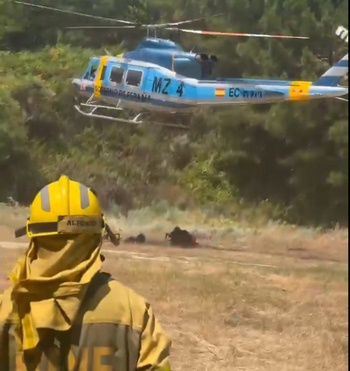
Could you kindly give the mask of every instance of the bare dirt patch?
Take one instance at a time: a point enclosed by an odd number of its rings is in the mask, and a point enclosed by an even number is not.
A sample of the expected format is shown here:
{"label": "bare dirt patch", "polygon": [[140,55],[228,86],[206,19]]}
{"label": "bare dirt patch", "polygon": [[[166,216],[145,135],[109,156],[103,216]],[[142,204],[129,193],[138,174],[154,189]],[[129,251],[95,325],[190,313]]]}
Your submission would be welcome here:
{"label": "bare dirt patch", "polygon": [[3,241],[10,241],[14,240],[14,229],[9,227],[4,226],[0,226],[0,240]]}
{"label": "bare dirt patch", "polygon": [[[172,365],[174,371],[230,371],[234,370],[259,371],[346,371],[348,363],[348,284],[347,241],[343,234],[304,237],[285,232],[281,233],[252,235],[233,241],[228,237],[209,243],[203,248],[188,250],[168,247],[164,242],[163,233],[153,234],[151,243],[140,246],[122,244],[118,249],[107,243],[104,247],[106,258],[104,270],[111,272],[115,278],[134,289],[150,301],[164,328],[173,339]],[[10,249],[0,249],[1,266],[0,271],[0,280],[9,272],[22,250]]]}

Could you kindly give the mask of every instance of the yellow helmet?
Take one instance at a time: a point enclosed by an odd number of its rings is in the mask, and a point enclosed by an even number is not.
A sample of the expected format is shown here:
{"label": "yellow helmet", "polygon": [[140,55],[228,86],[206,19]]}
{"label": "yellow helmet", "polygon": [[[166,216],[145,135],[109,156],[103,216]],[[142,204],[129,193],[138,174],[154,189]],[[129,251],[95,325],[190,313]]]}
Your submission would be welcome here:
{"label": "yellow helmet", "polygon": [[26,233],[29,238],[62,234],[78,234],[83,233],[98,234],[102,234],[104,226],[104,220],[97,197],[89,188],[78,182],[70,180],[67,176],[61,176],[59,180],[49,184],[39,191],[31,205],[30,212],[30,216],[27,221],[26,229]]}

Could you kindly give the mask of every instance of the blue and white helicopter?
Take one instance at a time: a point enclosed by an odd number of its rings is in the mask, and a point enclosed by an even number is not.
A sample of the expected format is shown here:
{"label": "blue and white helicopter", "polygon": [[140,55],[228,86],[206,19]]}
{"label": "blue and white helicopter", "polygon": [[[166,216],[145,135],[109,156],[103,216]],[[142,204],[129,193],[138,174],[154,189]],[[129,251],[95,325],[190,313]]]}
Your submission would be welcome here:
{"label": "blue and white helicopter", "polygon": [[[115,56],[108,55],[92,57],[86,70],[83,75],[71,81],[78,96],[87,100],[83,103],[75,105],[75,109],[84,116],[135,124],[143,124],[145,119],[156,124],[160,116],[172,115],[180,119],[202,107],[221,107],[236,104],[259,104],[286,101],[298,102],[326,98],[344,99],[343,96],[348,94],[348,87],[339,86],[341,80],[348,72],[348,54],[332,66],[316,82],[304,81],[290,81],[263,79],[230,78],[215,79],[211,78],[211,72],[214,64],[218,61],[217,57],[185,51],[176,43],[156,37],[156,31],[160,29],[206,35],[308,39],[308,37],[296,36],[226,33],[183,29],[178,28],[179,25],[189,23],[200,19],[171,23],[151,25],[144,25],[131,22],[100,17],[18,1],[13,1],[16,3],[93,18],[127,24],[123,26],[103,26],[67,27],[71,29],[105,28],[147,29],[148,35],[135,50]],[[125,118],[120,116],[121,111],[135,112],[134,118]],[[166,119],[167,123],[161,125],[188,128],[180,123],[171,124]],[[154,31],[155,37],[149,37],[150,31]],[[113,116],[111,112],[117,113],[119,117]],[[342,33],[337,29],[338,36]]]}

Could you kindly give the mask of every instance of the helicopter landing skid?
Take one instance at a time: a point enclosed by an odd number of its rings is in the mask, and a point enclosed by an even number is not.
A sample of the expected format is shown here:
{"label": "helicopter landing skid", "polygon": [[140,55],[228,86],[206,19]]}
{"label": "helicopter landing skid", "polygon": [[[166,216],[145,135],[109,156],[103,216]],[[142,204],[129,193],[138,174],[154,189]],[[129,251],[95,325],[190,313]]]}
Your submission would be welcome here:
{"label": "helicopter landing skid", "polygon": [[[106,109],[119,112],[124,110],[122,109],[124,108],[117,107],[113,107],[101,105],[97,105],[89,103],[81,103],[80,105],[76,105],[74,106],[77,111],[78,112],[82,115],[93,118],[108,120],[139,125],[143,123],[143,121],[139,120],[141,113],[137,115],[132,119],[126,119],[105,115],[107,114],[99,114],[95,112],[101,109]],[[90,112],[87,112],[82,109],[83,107],[86,108],[90,108]]]}
{"label": "helicopter landing skid", "polygon": [[[84,116],[92,118],[101,119],[118,122],[131,124],[138,125],[145,124],[147,123],[139,118],[145,113],[138,113],[134,118],[130,119],[111,116],[104,114],[99,114],[95,112],[102,109],[109,110],[113,112],[120,112],[125,110],[121,107],[115,106],[111,106],[94,104],[89,99],[86,103],[82,103],[74,106],[77,112]],[[183,129],[189,130],[187,126],[179,124],[173,124],[156,122],[152,121],[152,124],[160,125],[162,126]],[[85,108],[91,109],[87,112],[82,109]]]}

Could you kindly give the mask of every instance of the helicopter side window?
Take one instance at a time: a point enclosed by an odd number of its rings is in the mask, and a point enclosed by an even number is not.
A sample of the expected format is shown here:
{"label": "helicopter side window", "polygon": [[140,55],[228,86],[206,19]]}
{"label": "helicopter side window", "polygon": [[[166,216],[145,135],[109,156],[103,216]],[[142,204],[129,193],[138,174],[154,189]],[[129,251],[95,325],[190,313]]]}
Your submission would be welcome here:
{"label": "helicopter side window", "polygon": [[120,67],[113,67],[110,74],[110,81],[117,84],[121,84],[123,79],[124,71],[124,69]]}
{"label": "helicopter side window", "polygon": [[136,86],[140,86],[142,77],[142,71],[134,70],[129,70],[127,74],[126,80],[126,84],[129,85]]}

